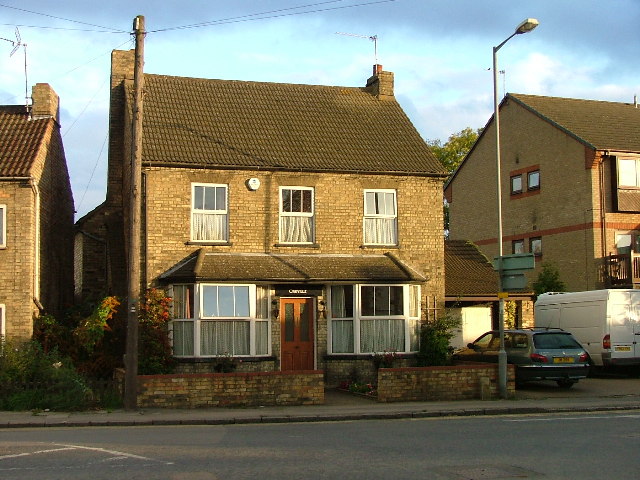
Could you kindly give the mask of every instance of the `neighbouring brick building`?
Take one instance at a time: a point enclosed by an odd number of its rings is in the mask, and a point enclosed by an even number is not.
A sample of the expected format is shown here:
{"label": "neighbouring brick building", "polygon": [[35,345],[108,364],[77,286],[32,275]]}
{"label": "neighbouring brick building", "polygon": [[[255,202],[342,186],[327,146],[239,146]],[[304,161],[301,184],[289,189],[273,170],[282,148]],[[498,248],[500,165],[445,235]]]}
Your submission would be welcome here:
{"label": "neighbouring brick building", "polygon": [[[377,66],[365,87],[337,87],[203,79],[145,74],[142,161],[142,285],[164,287],[173,298],[172,338],[174,355],[180,359],[180,372],[208,372],[221,355],[242,359],[241,371],[324,370],[329,384],[352,374],[355,369],[372,370],[372,352],[396,351],[410,364],[418,347],[418,325],[444,305],[444,272],[442,187],[446,174],[393,96],[393,75]],[[78,222],[76,258],[81,271],[77,294],[126,293],[125,261],[131,144],[130,126],[133,95],[133,51],[113,51],[112,64],[108,190],[106,202]]]}
{"label": "neighbouring brick building", "polygon": [[[640,262],[637,256],[640,251],[640,110],[634,104],[514,94],[508,94],[500,104],[501,172],[501,188],[503,196],[503,250],[505,254],[533,252],[536,257],[536,269],[529,274],[530,281],[536,278],[543,262],[555,263],[569,292],[612,287],[634,287],[640,283]],[[490,259],[497,255],[496,171],[494,123],[490,120],[479,139],[446,186],[445,194],[450,204],[450,238],[472,240]]]}
{"label": "neighbouring brick building", "polygon": [[60,314],[73,300],[73,270],[72,255],[74,205],[59,124],[59,98],[48,84],[39,83],[32,88],[32,106],[18,105],[0,106],[0,334],[11,340],[27,340],[33,334],[33,318],[41,313]]}

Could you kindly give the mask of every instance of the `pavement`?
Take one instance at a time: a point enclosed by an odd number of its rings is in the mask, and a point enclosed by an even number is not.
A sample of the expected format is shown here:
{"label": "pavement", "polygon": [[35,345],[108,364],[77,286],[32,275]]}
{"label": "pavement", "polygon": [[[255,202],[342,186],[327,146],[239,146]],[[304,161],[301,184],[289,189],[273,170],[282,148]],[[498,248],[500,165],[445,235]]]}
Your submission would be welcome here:
{"label": "pavement", "polygon": [[125,426],[180,425],[220,425],[300,422],[349,421],[379,419],[402,419],[457,416],[543,414],[548,413],[601,412],[640,410],[640,378],[606,377],[602,378],[588,378],[568,389],[558,388],[555,383],[541,382],[529,384],[516,392],[513,399],[457,401],[434,401],[383,403],[334,390],[326,390],[325,395],[325,404],[308,406],[271,406],[248,408],[154,409],[71,412],[0,412],[0,429],[11,428]]}

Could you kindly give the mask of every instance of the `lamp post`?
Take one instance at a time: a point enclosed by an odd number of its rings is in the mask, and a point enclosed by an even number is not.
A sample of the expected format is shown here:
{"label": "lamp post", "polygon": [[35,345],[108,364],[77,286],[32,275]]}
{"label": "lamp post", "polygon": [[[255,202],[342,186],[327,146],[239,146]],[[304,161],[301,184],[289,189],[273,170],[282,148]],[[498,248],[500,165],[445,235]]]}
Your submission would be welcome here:
{"label": "lamp post", "polygon": [[530,32],[538,26],[539,22],[533,18],[527,18],[522,22],[510,36],[497,46],[493,47],[493,82],[494,104],[494,118],[496,153],[497,205],[498,225],[498,268],[499,278],[498,282],[499,308],[499,325],[500,347],[498,358],[499,388],[500,398],[507,398],[507,358],[504,341],[504,308],[503,281],[502,277],[503,273],[502,263],[503,251],[502,206],[501,183],[500,131],[498,92],[498,78],[497,53],[501,47],[505,45],[508,41],[516,35]]}

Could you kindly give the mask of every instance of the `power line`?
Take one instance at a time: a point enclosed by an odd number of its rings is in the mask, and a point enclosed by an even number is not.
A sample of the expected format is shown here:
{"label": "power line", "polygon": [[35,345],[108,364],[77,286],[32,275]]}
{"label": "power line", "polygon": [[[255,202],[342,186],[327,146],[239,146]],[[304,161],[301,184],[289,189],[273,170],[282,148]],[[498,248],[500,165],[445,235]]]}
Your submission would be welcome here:
{"label": "power line", "polygon": [[269,11],[247,15],[203,22],[195,24],[173,27],[169,27],[162,29],[151,30],[146,33],[156,33],[183,29],[200,28],[210,26],[237,23],[275,18],[313,13],[372,5],[393,2],[397,0],[381,0],[371,1],[355,4],[301,11],[302,12],[279,13],[291,10],[313,7],[330,3],[342,2],[344,0],[331,0],[328,1]]}
{"label": "power line", "polygon": [[[107,27],[80,21],[52,15],[33,11],[11,6],[2,4],[0,4],[0,7],[11,9],[23,12],[46,17],[59,20],[95,27],[111,31],[115,33],[129,33],[118,29],[114,29]],[[47,28],[47,27],[32,27],[33,28]],[[48,27],[49,29],[54,27]]]}

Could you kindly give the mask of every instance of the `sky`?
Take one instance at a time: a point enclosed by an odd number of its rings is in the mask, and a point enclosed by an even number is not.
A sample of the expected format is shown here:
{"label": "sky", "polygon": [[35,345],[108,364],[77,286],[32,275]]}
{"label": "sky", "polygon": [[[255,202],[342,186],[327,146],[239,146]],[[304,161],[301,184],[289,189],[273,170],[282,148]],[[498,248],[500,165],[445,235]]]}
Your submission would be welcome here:
{"label": "sky", "polygon": [[111,0],[105,3],[92,0],[0,0],[0,105],[25,104],[25,85],[29,96],[35,83],[49,83],[60,97],[62,133],[78,219],[103,202],[106,188],[110,51],[133,48],[132,27],[134,17],[144,15],[146,23],[145,73],[192,77],[356,87],[364,86],[376,62],[395,74],[395,96],[424,139],[446,141],[449,136],[468,127],[483,128],[493,112],[492,48],[510,36],[523,19],[536,18],[540,24],[533,32],[513,37],[498,53],[499,96],[507,92],[632,103],[640,88],[640,0],[404,0]]}

